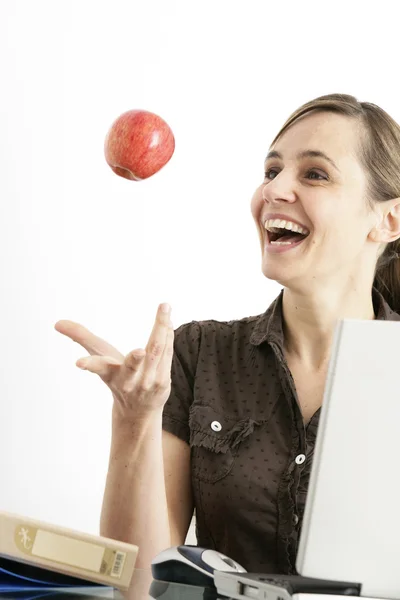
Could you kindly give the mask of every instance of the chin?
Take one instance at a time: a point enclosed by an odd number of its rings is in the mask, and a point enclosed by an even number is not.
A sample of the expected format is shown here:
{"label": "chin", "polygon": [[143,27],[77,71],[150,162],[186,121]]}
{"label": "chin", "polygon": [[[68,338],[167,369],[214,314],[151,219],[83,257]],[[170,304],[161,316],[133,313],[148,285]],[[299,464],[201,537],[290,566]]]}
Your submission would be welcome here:
{"label": "chin", "polygon": [[287,286],[288,278],[286,278],[282,272],[282,270],[272,266],[262,264],[262,272],[264,276],[268,279],[276,282],[280,285],[285,287]]}
{"label": "chin", "polygon": [[303,291],[309,289],[309,283],[307,283],[307,277],[305,273],[299,275],[299,270],[296,268],[294,263],[282,267],[282,265],[273,265],[270,261],[266,261],[263,256],[262,268],[262,272],[265,278],[276,282],[280,287],[292,289],[294,291]]}

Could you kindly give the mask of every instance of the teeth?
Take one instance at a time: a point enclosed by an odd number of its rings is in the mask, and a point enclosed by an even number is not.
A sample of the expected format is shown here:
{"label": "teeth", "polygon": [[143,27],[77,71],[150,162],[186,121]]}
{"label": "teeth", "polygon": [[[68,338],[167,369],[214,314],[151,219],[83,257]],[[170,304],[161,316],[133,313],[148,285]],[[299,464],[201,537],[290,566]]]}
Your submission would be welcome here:
{"label": "teeth", "polygon": [[273,232],[273,228],[286,229],[292,231],[297,232],[304,235],[308,235],[309,231],[301,226],[292,222],[284,220],[278,219],[270,219],[265,222],[264,226],[266,230]]}

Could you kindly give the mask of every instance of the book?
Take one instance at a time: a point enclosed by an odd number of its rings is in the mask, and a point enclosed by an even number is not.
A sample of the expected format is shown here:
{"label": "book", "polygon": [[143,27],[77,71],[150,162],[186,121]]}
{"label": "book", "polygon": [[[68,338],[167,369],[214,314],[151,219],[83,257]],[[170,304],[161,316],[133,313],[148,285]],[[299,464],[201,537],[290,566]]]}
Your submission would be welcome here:
{"label": "book", "polygon": [[6,512],[0,510],[0,592],[48,588],[83,588],[89,586],[114,588],[124,591],[128,590],[133,574],[139,548],[134,545],[104,537],[81,532]]}

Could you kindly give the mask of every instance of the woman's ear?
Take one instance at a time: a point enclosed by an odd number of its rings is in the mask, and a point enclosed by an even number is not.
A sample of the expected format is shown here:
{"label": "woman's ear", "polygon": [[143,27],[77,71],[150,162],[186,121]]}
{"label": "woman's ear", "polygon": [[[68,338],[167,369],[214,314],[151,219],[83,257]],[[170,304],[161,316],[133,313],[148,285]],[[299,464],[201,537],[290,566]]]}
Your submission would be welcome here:
{"label": "woman's ear", "polygon": [[381,204],[382,209],[378,215],[377,223],[370,232],[368,237],[374,241],[387,244],[395,241],[400,238],[400,197]]}
{"label": "woman's ear", "polygon": [[388,238],[387,241],[388,243],[393,242],[400,238],[400,198],[390,201],[391,207],[387,212],[385,218],[385,230],[387,233]]}

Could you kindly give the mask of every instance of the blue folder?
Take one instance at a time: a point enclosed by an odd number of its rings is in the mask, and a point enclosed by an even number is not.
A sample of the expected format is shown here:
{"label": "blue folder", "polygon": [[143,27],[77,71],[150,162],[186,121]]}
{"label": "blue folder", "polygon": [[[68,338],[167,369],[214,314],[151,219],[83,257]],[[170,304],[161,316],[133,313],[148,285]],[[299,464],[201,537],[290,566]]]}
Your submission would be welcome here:
{"label": "blue folder", "polygon": [[98,592],[115,589],[110,586],[98,583],[56,572],[34,565],[20,562],[3,557],[0,557],[0,598],[5,598],[7,593],[12,593],[12,598],[28,598],[26,594],[28,591],[36,593],[29,594],[29,598],[40,598],[53,594],[57,589],[61,590],[72,590],[80,588],[93,588],[93,596]]}

